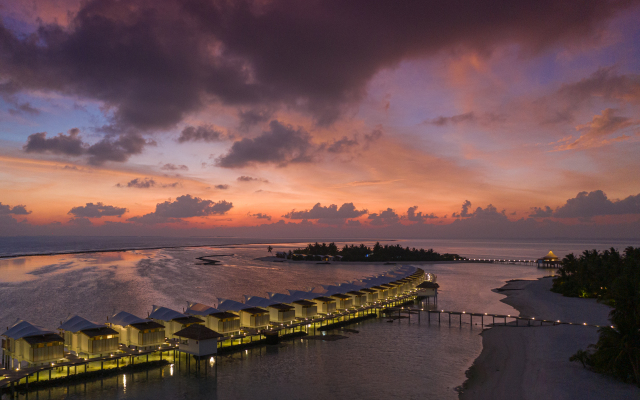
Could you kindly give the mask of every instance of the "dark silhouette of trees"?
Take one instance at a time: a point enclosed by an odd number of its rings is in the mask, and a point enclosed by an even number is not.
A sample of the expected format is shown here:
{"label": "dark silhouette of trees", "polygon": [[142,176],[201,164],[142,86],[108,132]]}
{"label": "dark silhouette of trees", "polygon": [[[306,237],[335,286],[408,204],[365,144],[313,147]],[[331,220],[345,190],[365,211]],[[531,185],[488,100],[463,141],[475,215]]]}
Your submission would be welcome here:
{"label": "dark silhouette of trees", "polygon": [[389,262],[404,261],[452,261],[456,259],[464,259],[456,254],[439,254],[432,249],[426,250],[406,247],[406,249],[399,245],[382,245],[378,242],[371,248],[364,244],[356,245],[345,245],[340,251],[333,242],[328,244],[324,243],[320,244],[316,242],[302,249],[297,249],[293,251],[294,254],[305,255],[341,255],[343,261],[385,261]]}
{"label": "dark silhouette of trees", "polygon": [[613,248],[600,253],[595,250],[585,252],[577,258],[572,254],[565,257],[558,277],[554,279],[552,290],[567,296],[596,298],[614,307],[610,314],[611,326],[600,328],[598,343],[589,346],[592,352],[580,350],[569,360],[577,361],[596,371],[610,375],[622,380],[640,385],[640,248],[627,247],[622,255]]}

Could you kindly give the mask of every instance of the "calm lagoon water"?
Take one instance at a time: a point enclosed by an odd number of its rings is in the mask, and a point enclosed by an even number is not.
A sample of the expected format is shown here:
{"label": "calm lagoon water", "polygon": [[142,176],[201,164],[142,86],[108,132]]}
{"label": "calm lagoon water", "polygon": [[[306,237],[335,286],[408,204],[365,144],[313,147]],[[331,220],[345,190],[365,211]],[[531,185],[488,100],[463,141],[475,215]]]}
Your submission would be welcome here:
{"label": "calm lagoon water", "polygon": [[[146,399],[207,398],[231,399],[242,398],[325,399],[340,397],[368,398],[457,399],[456,389],[465,379],[465,372],[481,351],[480,326],[430,323],[424,314],[421,319],[390,324],[383,319],[366,321],[352,327],[360,331],[347,339],[333,342],[292,340],[281,345],[258,348],[218,359],[217,373],[197,376],[170,366],[115,378],[29,393],[29,397],[53,398]],[[125,310],[145,317],[154,303],[181,310],[189,301],[212,303],[217,298],[243,299],[243,295],[259,295],[352,280],[388,270],[394,266],[366,264],[337,264],[327,265],[260,262],[254,258],[266,255],[265,244],[236,244],[214,243],[212,247],[185,248],[19,257],[0,260],[0,327],[4,328],[20,317],[52,329],[71,313],[101,322],[116,310]],[[513,278],[533,279],[550,273],[530,266],[452,263],[448,264],[424,264],[422,268],[437,275],[440,286],[438,308],[446,309],[508,314],[516,312],[511,307],[499,301],[503,296],[490,290]],[[440,252],[452,252],[471,257],[538,257],[551,250],[559,255],[591,248],[623,247],[634,243],[574,243],[399,240],[402,246],[431,247]],[[217,255],[221,265],[199,265],[196,256]],[[295,248],[297,243],[274,243],[275,250]]]}

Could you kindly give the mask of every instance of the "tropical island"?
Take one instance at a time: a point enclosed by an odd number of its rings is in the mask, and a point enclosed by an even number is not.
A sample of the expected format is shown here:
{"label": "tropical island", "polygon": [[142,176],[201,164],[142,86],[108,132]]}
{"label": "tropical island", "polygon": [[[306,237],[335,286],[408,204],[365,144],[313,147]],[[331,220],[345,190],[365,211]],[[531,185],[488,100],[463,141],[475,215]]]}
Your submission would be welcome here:
{"label": "tropical island", "polygon": [[569,297],[595,298],[601,303],[611,306],[610,319],[611,325],[599,328],[599,338],[597,342],[588,346],[592,351],[580,349],[571,357],[571,361],[576,361],[588,368],[640,386],[640,248],[627,247],[622,255],[613,248],[600,253],[596,250],[586,251],[579,257],[569,254],[563,259],[560,274],[554,281],[551,290]]}
{"label": "tropical island", "polygon": [[603,398],[640,399],[640,248],[628,247],[621,253],[614,249],[599,252],[595,250],[585,251],[579,256],[569,254],[562,259],[558,276],[532,280],[512,280],[494,291],[506,295],[501,301],[515,308],[521,317],[538,320],[549,319],[559,322],[553,326],[496,326],[482,333],[483,350],[467,373],[469,379],[462,387],[460,399],[533,398],[572,398],[595,399]]}
{"label": "tropical island", "polygon": [[283,252],[276,253],[276,257],[288,259],[296,261],[340,261],[349,262],[353,261],[368,262],[405,262],[428,261],[448,261],[465,260],[467,259],[456,254],[451,254],[447,253],[441,254],[431,249],[426,250],[422,248],[419,249],[406,247],[404,248],[399,245],[381,245],[378,241],[372,248],[364,244],[356,245],[346,245],[340,250],[333,241],[328,244],[324,243],[320,244],[316,242],[305,247],[291,250],[287,253]]}

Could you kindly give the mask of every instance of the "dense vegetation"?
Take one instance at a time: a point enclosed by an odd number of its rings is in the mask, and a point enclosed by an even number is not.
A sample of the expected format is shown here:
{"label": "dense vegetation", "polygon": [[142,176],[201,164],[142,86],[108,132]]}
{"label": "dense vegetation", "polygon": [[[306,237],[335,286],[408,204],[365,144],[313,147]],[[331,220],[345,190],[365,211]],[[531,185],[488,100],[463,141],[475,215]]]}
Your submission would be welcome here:
{"label": "dense vegetation", "polygon": [[426,250],[406,247],[406,249],[399,245],[381,245],[378,241],[372,248],[363,244],[357,245],[345,245],[340,251],[334,242],[328,244],[324,243],[320,244],[316,242],[315,244],[310,244],[305,248],[301,249],[297,249],[290,253],[290,258],[301,257],[309,259],[319,255],[342,256],[342,261],[386,261],[390,262],[401,261],[451,261],[464,258],[456,254],[439,254],[432,249]]}
{"label": "dense vegetation", "polygon": [[628,382],[633,382],[640,385],[640,248],[627,247],[622,255],[614,249],[602,252],[586,251],[577,259],[572,253],[563,259],[560,274],[554,281],[552,290],[567,296],[596,298],[614,307],[609,316],[613,327],[599,328],[599,339],[597,343],[589,346],[591,351],[578,351],[571,359],[602,373],[608,374]]}

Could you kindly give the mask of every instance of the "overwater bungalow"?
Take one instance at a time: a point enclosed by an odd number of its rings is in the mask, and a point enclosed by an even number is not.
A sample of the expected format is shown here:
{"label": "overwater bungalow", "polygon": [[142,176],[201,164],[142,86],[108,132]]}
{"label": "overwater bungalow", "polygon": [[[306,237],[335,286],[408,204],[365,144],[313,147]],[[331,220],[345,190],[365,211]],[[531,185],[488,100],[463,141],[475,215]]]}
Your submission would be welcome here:
{"label": "overwater bungalow", "polygon": [[290,303],[294,306],[295,314],[295,318],[312,318],[318,315],[317,306],[315,302],[307,300],[297,300]]}
{"label": "overwater bungalow", "polygon": [[210,329],[205,326],[198,324],[193,324],[174,333],[174,336],[179,337],[179,351],[200,357],[205,356],[213,355],[217,354],[217,349],[218,339],[225,336]]}
{"label": "overwater bungalow", "polygon": [[127,312],[122,311],[117,313],[108,319],[107,325],[114,330],[118,332],[119,338],[119,342],[124,345],[135,349],[144,350],[155,348],[161,346],[166,342],[165,327],[159,323],[146,319],[141,318]]}
{"label": "overwater bungalow", "polygon": [[353,307],[353,301],[350,295],[346,294],[338,293],[328,296],[336,300],[336,309],[339,310],[347,310]]}
{"label": "overwater bungalow", "polygon": [[330,314],[336,312],[336,299],[328,297],[320,296],[310,300],[316,303],[318,314]]}
{"label": "overwater bungalow", "polygon": [[437,296],[437,292],[439,287],[438,283],[425,281],[416,286],[418,297],[432,297]]}
{"label": "overwater bungalow", "polygon": [[120,343],[119,336],[119,332],[103,324],[97,324],[77,315],[69,318],[61,324],[58,328],[61,334],[64,338],[65,346],[68,351],[79,356],[88,358],[97,357],[118,351]]}
{"label": "overwater bungalow", "polygon": [[352,305],[355,307],[361,307],[366,305],[367,303],[367,293],[366,293],[362,291],[350,291],[345,294],[350,296],[352,301]]}
{"label": "overwater bungalow", "polygon": [[270,318],[270,323],[288,323],[295,320],[296,316],[295,307],[291,305],[285,304],[279,303],[281,304],[273,304],[268,306],[267,309],[269,310]]}
{"label": "overwater bungalow", "polygon": [[367,294],[366,295],[366,303],[371,304],[372,304],[378,301],[378,291],[374,289],[368,288],[362,288],[357,291]]}
{"label": "overwater bungalow", "polygon": [[24,320],[18,319],[14,324],[8,327],[7,331],[1,335],[4,339],[3,364],[5,368],[16,369],[50,364],[59,362],[64,356],[64,338],[53,332]]}
{"label": "overwater bungalow", "polygon": [[154,305],[153,310],[149,316],[149,318],[165,327],[165,335],[170,339],[174,334],[174,333],[193,324],[203,324],[204,320],[194,316],[184,314],[168,308]]}
{"label": "overwater bungalow", "polygon": [[189,307],[185,313],[191,315],[196,315],[204,318],[206,327],[218,333],[226,335],[239,333],[240,329],[240,315],[226,311],[221,311],[215,308],[199,303],[189,303]]}
{"label": "overwater bungalow", "polygon": [[397,294],[397,289],[395,285],[390,283],[385,284],[379,285],[387,289],[387,297],[390,298],[394,298]]}
{"label": "overwater bungalow", "polygon": [[270,322],[270,312],[262,308],[256,307],[249,307],[243,309],[239,311],[240,317],[240,321],[241,327],[252,328],[257,329],[264,328],[268,326]]}
{"label": "overwater bungalow", "polygon": [[384,300],[388,297],[388,289],[382,286],[372,286],[370,289],[376,290],[377,293],[377,297],[379,301]]}

